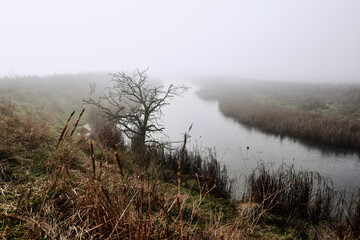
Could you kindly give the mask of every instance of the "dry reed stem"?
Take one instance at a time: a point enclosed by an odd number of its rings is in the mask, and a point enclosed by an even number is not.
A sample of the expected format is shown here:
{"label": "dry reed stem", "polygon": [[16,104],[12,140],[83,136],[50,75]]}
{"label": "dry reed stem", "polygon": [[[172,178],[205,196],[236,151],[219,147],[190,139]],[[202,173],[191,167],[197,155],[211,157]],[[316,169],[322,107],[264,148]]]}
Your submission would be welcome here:
{"label": "dry reed stem", "polygon": [[70,134],[70,138],[71,137],[76,129],[79,122],[85,110],[85,108],[83,108],[83,109],[79,115],[79,116]]}
{"label": "dry reed stem", "polygon": [[348,212],[344,207],[342,202],[340,202],[340,206],[343,212],[351,227],[354,228],[356,227],[353,221]]}
{"label": "dry reed stem", "polygon": [[65,125],[59,138],[57,144],[55,148],[56,151],[58,147],[63,138],[65,132],[72,117],[74,115],[75,111],[73,111],[70,115]]}
{"label": "dry reed stem", "polygon": [[344,238],[344,234],[343,227],[341,223],[338,223],[336,226],[337,231],[336,236],[337,234],[337,239],[339,240],[343,240]]}
{"label": "dry reed stem", "polygon": [[123,167],[119,156],[119,155],[116,145],[113,145],[114,155],[116,161],[120,171],[120,173],[122,177],[123,179],[124,177]]}
{"label": "dry reed stem", "polygon": [[96,178],[96,171],[95,158],[93,144],[90,140],[90,151],[92,163],[93,176],[93,180],[97,179]]}
{"label": "dry reed stem", "polygon": [[184,155],[187,139],[187,135],[185,132],[184,137],[183,145],[179,156],[178,166],[177,179],[178,191],[176,199],[177,199],[178,216],[179,220],[179,229],[180,235],[179,239],[182,240],[183,238],[183,223],[181,207],[181,163],[184,157]]}
{"label": "dry reed stem", "polygon": [[133,196],[122,213],[120,217],[117,221],[109,237],[110,240],[112,236],[113,235],[115,230],[117,230],[117,227],[124,215],[127,210],[133,201],[136,195],[138,194],[139,190],[133,195]]}

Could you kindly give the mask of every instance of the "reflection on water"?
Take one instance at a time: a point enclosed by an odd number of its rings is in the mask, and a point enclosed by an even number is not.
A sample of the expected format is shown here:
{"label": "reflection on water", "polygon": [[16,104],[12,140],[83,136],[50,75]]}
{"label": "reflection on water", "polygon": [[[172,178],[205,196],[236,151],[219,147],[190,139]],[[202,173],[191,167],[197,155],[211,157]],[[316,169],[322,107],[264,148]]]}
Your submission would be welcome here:
{"label": "reflection on water", "polygon": [[[297,139],[279,134],[269,133],[248,125],[242,125],[246,128],[247,128],[251,130],[253,129],[259,131],[264,134],[278,137],[282,143],[282,140],[287,141],[292,141],[304,145],[302,146],[308,149],[308,150],[315,149],[319,150],[321,151],[323,155],[334,155],[338,156],[351,155],[356,155],[360,160],[360,151],[355,149],[350,149],[333,146],[326,145],[313,141],[309,140]],[[220,109],[221,115],[222,113],[224,117],[228,118],[229,117],[224,114],[223,114]]]}
{"label": "reflection on water", "polygon": [[360,161],[359,152],[349,151],[321,146],[317,144],[296,140],[286,137],[282,137],[264,133],[255,129],[242,125],[230,118],[223,116],[219,111],[217,101],[206,101],[198,97],[195,93],[197,88],[193,87],[181,97],[175,98],[164,110],[163,123],[165,127],[165,131],[171,141],[181,141],[184,132],[193,124],[190,134],[191,136],[188,147],[191,148],[195,147],[199,149],[215,148],[219,162],[226,165],[230,175],[234,178],[241,179],[249,173],[252,169],[256,167],[259,161],[272,162],[279,167],[282,163],[289,164],[294,164],[295,168],[319,172],[322,175],[333,179],[335,189],[340,190],[346,187],[347,191],[354,191],[360,184]]}

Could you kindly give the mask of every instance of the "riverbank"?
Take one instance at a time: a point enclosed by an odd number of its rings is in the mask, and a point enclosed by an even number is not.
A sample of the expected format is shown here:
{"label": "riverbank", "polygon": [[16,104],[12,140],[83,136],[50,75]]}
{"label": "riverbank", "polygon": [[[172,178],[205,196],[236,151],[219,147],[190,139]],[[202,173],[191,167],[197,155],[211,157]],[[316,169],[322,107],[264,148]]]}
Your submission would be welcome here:
{"label": "riverbank", "polygon": [[[2,106],[3,111],[0,116],[0,160],[1,164],[0,227],[1,237],[7,239],[40,239],[47,238],[80,239],[84,238],[115,239],[147,238],[152,239],[283,239],[309,239],[317,237],[333,238],[337,235],[326,204],[319,204],[317,209],[310,208],[312,199],[323,200],[332,195],[312,195],[312,185],[305,176],[305,185],[293,184],[284,177],[284,182],[278,181],[276,173],[255,170],[245,196],[240,199],[230,199],[229,180],[225,171],[212,156],[201,156],[196,153],[179,151],[166,156],[152,149],[141,155],[128,150],[119,144],[111,149],[105,143],[110,141],[96,141],[107,135],[105,130],[94,138],[86,138],[80,130],[76,131],[76,124],[80,118],[79,112],[72,116],[63,129],[64,135],[52,128],[50,122],[37,115],[30,115],[16,111],[13,105]],[[354,233],[344,221],[344,234],[350,235]],[[302,182],[302,176],[288,175],[291,179],[298,179]],[[283,199],[284,195],[293,196],[288,202]],[[181,158],[182,165],[178,176],[178,162]],[[119,138],[112,134],[112,141],[119,142]],[[352,220],[355,213],[351,207],[349,211]],[[298,197],[308,195],[307,199]],[[282,208],[287,208],[286,215]],[[294,190],[302,194],[294,194]],[[274,186],[274,180],[279,184]]]}
{"label": "riverbank", "polygon": [[[253,174],[246,186],[246,194],[240,199],[229,198],[229,181],[226,172],[213,155],[204,156],[195,152],[178,152],[165,156],[154,150],[141,155],[121,145],[120,135],[114,133],[109,140],[108,130],[113,133],[111,125],[96,122],[104,127],[101,134],[89,139],[79,127],[84,121],[87,111],[80,117],[81,110],[76,112],[66,125],[68,116],[47,118],[48,115],[58,116],[56,112],[45,113],[38,109],[38,105],[17,105],[10,101],[3,101],[0,107],[0,161],[1,165],[0,226],[1,236],[6,239],[19,239],[54,238],[73,239],[90,238],[137,239],[141,238],[156,239],[306,239],[322,238],[333,239],[337,237],[336,222],[341,221],[340,234],[356,237],[359,212],[355,206],[344,206],[350,217],[335,218],[328,214],[334,200],[331,187],[318,192],[314,174],[303,172],[297,172],[293,168],[269,169],[264,165],[254,170]],[[71,99],[57,97],[61,94],[57,88],[53,91],[58,93],[54,99],[46,99],[48,103],[62,102],[58,106],[67,109],[78,104]],[[29,97],[40,97],[28,90],[23,93]],[[182,159],[180,178],[178,174],[178,160]],[[119,143],[114,150],[113,143]],[[87,114],[93,120],[93,115]],[[177,184],[180,179],[180,189]],[[344,214],[342,210],[338,214]]]}
{"label": "riverbank", "polygon": [[331,146],[340,147],[351,149],[360,149],[360,122],[359,118],[360,108],[360,85],[336,85],[314,84],[255,82],[256,83],[231,84],[226,82],[221,84],[217,83],[203,84],[202,89],[197,93],[202,97],[206,99],[218,99],[220,111],[225,115],[235,119],[241,123],[249,126],[257,128],[265,132],[284,136],[288,136]]}

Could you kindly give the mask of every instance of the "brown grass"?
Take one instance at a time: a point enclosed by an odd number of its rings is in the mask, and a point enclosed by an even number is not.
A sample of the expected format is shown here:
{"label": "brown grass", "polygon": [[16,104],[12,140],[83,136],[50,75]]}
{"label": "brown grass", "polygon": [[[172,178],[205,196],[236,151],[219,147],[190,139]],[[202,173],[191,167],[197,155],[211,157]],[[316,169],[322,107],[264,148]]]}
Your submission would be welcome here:
{"label": "brown grass", "polygon": [[100,142],[106,147],[112,147],[114,143],[115,144],[121,148],[124,146],[122,134],[119,128],[117,128],[116,124],[110,121],[97,110],[94,108],[90,108],[90,110],[88,116],[88,122],[91,128],[90,138],[94,139],[96,141]]}
{"label": "brown grass", "polygon": [[3,141],[4,142],[0,143],[3,147],[8,146],[8,147],[18,145],[31,149],[35,149],[45,142],[49,141],[49,134],[50,130],[49,125],[49,118],[45,115],[39,112],[34,112],[32,109],[28,110],[24,113],[18,113],[15,108],[11,101],[1,102],[0,104],[3,114],[0,114],[0,129],[0,136]]}
{"label": "brown grass", "polygon": [[[247,187],[247,191],[243,197],[249,202],[254,202],[258,204],[255,208],[262,211],[255,219],[256,224],[261,219],[264,212],[271,212],[284,217],[282,224],[289,224],[289,221],[304,221],[307,223],[324,223],[337,228],[337,233],[340,239],[344,239],[345,235],[349,239],[356,239],[360,238],[360,226],[359,222],[360,210],[360,194],[354,195],[349,200],[344,192],[334,192],[331,181],[332,180],[324,178],[316,172],[302,171],[296,171],[293,166],[282,166],[275,170],[272,165],[267,165],[263,163],[256,168],[248,178]],[[306,239],[310,237],[310,232],[306,229],[302,229],[304,235]]]}
{"label": "brown grass", "polygon": [[[17,193],[13,199],[10,195],[5,195],[6,200],[0,205],[1,212],[0,221],[6,224],[21,222],[21,232],[30,238],[47,239],[213,239],[221,235],[223,239],[234,239],[240,237],[245,239],[247,232],[242,229],[235,229],[236,220],[228,222],[226,226],[222,224],[226,216],[220,213],[212,215],[209,211],[203,209],[202,202],[208,199],[209,191],[203,192],[200,187],[199,197],[195,200],[189,200],[191,191],[183,189],[181,175],[173,174],[179,178],[180,186],[165,183],[159,179],[156,165],[150,163],[148,167],[136,164],[144,162],[140,160],[134,162],[130,169],[123,169],[125,159],[121,159],[121,152],[108,150],[98,142],[89,142],[89,151],[88,155],[78,149],[78,142],[84,141],[81,136],[77,137],[66,134],[72,119],[73,113],[60,135],[57,146],[48,159],[46,175],[42,178],[32,180],[25,178],[15,188]],[[4,233],[3,237],[9,236]]]}
{"label": "brown grass", "polygon": [[[224,239],[277,238],[283,235],[299,238],[294,233],[282,232],[271,223],[265,226],[273,211],[290,213],[291,217],[307,219],[307,238],[318,238],[326,235],[335,236],[335,227],[330,217],[331,208],[327,195],[333,193],[331,189],[317,187],[323,186],[322,182],[317,180],[317,175],[310,173],[297,173],[283,169],[280,175],[265,171],[254,172],[247,196],[240,201],[229,201],[229,186],[226,170],[222,169],[213,155],[203,158],[198,154],[185,151],[186,139],[183,148],[172,154],[164,155],[151,148],[145,153],[140,155],[114,148],[108,148],[99,141],[87,139],[82,135],[71,134],[80,118],[80,114],[71,129],[73,115],[69,120],[58,142],[52,141],[57,148],[50,147],[48,156],[43,167],[47,170],[45,175],[38,177],[23,173],[28,169],[26,165],[17,179],[1,185],[0,204],[0,233],[3,238],[10,238],[16,233],[22,236],[16,238],[59,239]],[[358,236],[359,210],[354,200],[351,206],[343,204],[346,213],[341,222],[344,236]],[[25,115],[19,115],[17,120],[1,119],[0,123],[24,123]],[[17,137],[2,131],[2,139]],[[276,229],[280,234],[267,232],[266,228]],[[283,218],[281,223],[291,227],[292,223],[286,222]],[[328,221],[326,227],[321,227],[321,221]],[[25,142],[24,148],[33,151]],[[7,147],[8,154],[14,154],[11,149]]]}
{"label": "brown grass", "polygon": [[224,100],[220,100],[219,105],[220,109],[225,115],[233,118],[244,124],[261,129],[265,132],[294,137],[306,140],[314,141],[327,144],[333,146],[352,148],[356,149],[360,147],[360,120],[356,118],[348,118],[332,116],[327,116],[317,113],[298,110],[294,110],[259,102],[249,99],[242,99],[238,101]]}
{"label": "brown grass", "polygon": [[198,95],[206,99],[217,99],[219,102],[219,107],[222,113],[248,126],[257,128],[265,132],[275,134],[297,138],[313,143],[315,142],[340,147],[359,149],[360,145],[360,122],[359,118],[360,114],[360,84],[322,84],[300,83],[273,82],[257,81],[239,81],[239,83],[231,83],[223,81],[221,84],[217,83],[212,83],[204,85]]}

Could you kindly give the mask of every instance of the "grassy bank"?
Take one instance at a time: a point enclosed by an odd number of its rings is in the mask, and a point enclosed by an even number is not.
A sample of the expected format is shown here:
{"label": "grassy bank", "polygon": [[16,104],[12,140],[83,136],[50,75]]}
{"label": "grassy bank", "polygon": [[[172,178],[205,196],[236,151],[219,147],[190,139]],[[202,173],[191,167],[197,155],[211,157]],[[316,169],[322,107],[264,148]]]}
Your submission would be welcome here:
{"label": "grassy bank", "polygon": [[[232,234],[222,223],[234,206],[229,199],[228,191],[214,185],[222,181],[217,179],[217,164],[197,157],[197,166],[189,154],[179,152],[174,155],[164,155],[152,149],[141,155],[124,149],[121,144],[110,148],[99,141],[99,133],[90,139],[76,131],[76,124],[80,118],[73,115],[60,133],[54,133],[48,122],[36,116],[16,112],[15,107],[7,103],[2,109],[4,110],[0,120],[2,127],[0,132],[1,140],[1,197],[0,232],[3,238],[10,239],[22,238],[41,239],[47,238],[78,239],[116,239],[131,238],[135,239],[196,238],[213,239],[218,233],[243,235],[242,230]],[[177,162],[180,157],[184,160],[181,166],[180,189],[176,186],[177,170],[165,166]],[[220,191],[227,194],[214,202],[211,196],[219,195]],[[196,167],[198,173],[194,175],[191,169]],[[121,141],[113,136],[112,140]]]}
{"label": "grassy bank", "polygon": [[269,133],[283,135],[333,146],[357,149],[360,147],[360,121],[358,117],[360,112],[360,87],[357,85],[338,85],[286,83],[275,83],[258,82],[252,83],[235,84],[225,83],[221,85],[215,84],[204,85],[203,89],[199,93],[201,97],[219,100],[219,108],[224,115],[231,117],[246,125],[255,127]]}
{"label": "grassy bank", "polygon": [[[65,118],[53,111],[30,106],[18,99],[16,103],[6,100],[0,103],[0,234],[3,239],[335,239],[340,236],[349,239],[359,237],[360,202],[357,197],[348,205],[344,202],[341,208],[336,208],[343,198],[332,190],[331,184],[314,173],[296,172],[293,168],[283,167],[279,169],[268,168],[264,165],[255,170],[246,184],[246,191],[241,199],[232,199],[229,179],[225,168],[219,165],[215,157],[179,149],[170,153],[163,153],[162,149],[150,148],[141,154],[123,145],[121,136],[114,125],[100,118],[96,118],[89,108],[83,115],[79,109],[69,118],[70,111]],[[60,101],[65,110],[77,105],[77,101],[66,98],[47,98],[47,103]],[[85,122],[89,122],[96,131],[90,135],[80,126]],[[29,91],[21,90],[29,97],[40,98]]]}
{"label": "grassy bank", "polygon": [[[0,146],[1,152],[0,234],[4,239],[109,239],[283,239],[335,239],[337,235],[348,236],[348,239],[359,236],[359,198],[355,198],[351,205],[346,205],[342,197],[333,191],[330,184],[316,173],[304,172],[296,172],[292,167],[283,167],[277,170],[263,165],[253,171],[246,186],[247,190],[242,199],[231,199],[228,179],[226,173],[212,156],[201,156],[195,153],[179,150],[172,154],[164,154],[153,148],[141,155],[127,150],[119,144],[115,147],[110,148],[98,141],[99,135],[88,138],[76,131],[77,113],[73,116],[61,133],[53,133],[50,125],[34,116],[30,118],[25,115],[14,116],[12,108],[1,116],[1,137],[9,141]],[[180,158],[182,163],[178,174]],[[337,222],[340,230],[336,233]],[[112,137],[115,142],[121,139]],[[16,132],[12,118],[16,123]],[[339,208],[341,201],[344,207]]]}
{"label": "grassy bank", "polygon": [[[252,233],[253,226],[247,226],[247,217],[237,215],[238,202],[229,199],[228,182],[215,159],[209,159],[181,151],[166,156],[153,149],[140,155],[124,149],[120,145],[110,148],[98,141],[99,135],[90,139],[78,134],[76,127],[77,118],[74,114],[61,132],[54,133],[50,123],[36,116],[17,113],[12,105],[6,105],[0,120],[3,127],[0,132],[1,140],[1,160],[0,233],[2,238],[7,239],[169,239],[177,238],[182,239],[247,239]],[[181,158],[183,163],[180,167],[180,176],[176,175],[179,169],[171,166],[176,165]]]}

